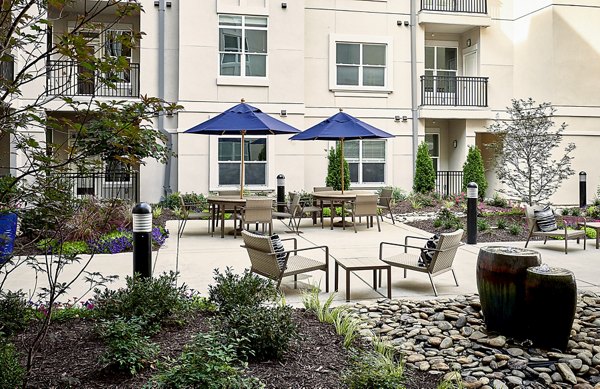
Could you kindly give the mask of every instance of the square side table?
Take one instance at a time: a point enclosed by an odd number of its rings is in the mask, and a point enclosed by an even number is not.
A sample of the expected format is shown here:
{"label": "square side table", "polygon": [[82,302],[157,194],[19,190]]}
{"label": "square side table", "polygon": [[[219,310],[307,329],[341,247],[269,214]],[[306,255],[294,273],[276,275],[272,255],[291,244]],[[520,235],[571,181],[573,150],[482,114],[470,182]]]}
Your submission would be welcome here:
{"label": "square side table", "polygon": [[[391,299],[391,266],[378,259],[368,258],[341,258],[335,260],[335,279],[334,277],[335,285],[335,291],[338,291],[339,266],[346,270],[346,301],[350,302],[350,275],[352,271],[367,270],[373,270],[373,289],[377,290],[377,271],[382,269],[387,270],[387,297]],[[381,284],[381,280],[379,280],[379,284]]]}

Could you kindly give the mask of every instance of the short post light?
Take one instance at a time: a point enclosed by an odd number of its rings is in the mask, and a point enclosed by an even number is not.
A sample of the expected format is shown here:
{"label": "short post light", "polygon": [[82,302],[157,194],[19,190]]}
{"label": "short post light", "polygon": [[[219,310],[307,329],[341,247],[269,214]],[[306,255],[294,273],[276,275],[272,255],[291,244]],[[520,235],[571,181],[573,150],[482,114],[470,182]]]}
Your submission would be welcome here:
{"label": "short post light", "polygon": [[586,187],[587,175],[585,171],[581,171],[579,174],[579,200],[580,198],[579,204],[580,208],[581,208],[585,207],[587,202],[586,195]]}
{"label": "short post light", "polygon": [[133,274],[139,273],[143,277],[148,278],[152,276],[151,256],[152,224],[152,210],[149,204],[142,202],[135,205],[132,210],[133,222]]}
{"label": "short post light", "polygon": [[475,182],[471,182],[467,184],[467,244],[477,244],[477,213],[478,191],[478,186]]}
{"label": "short post light", "polygon": [[280,212],[284,212],[285,210],[285,177],[282,173],[277,176],[277,211]]}

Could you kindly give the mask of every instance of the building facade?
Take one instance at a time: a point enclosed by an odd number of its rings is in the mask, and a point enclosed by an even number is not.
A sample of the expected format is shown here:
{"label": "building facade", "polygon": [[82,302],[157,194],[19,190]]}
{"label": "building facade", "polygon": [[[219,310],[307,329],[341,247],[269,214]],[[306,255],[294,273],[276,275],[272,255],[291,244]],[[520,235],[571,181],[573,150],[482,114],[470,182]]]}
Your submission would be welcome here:
{"label": "building facade", "polygon": [[[553,1],[549,0],[373,0],[140,0],[146,11],[115,28],[113,34],[126,34],[129,29],[146,33],[138,48],[127,53],[132,64],[131,82],[122,86],[122,98],[133,98],[142,93],[181,103],[184,110],[156,121],[157,129],[168,133],[176,156],[167,167],[151,161],[140,167],[139,198],[144,201],[157,202],[166,191],[205,193],[239,187],[240,137],[187,134],[183,132],[243,100],[297,128],[305,129],[342,110],[396,136],[390,139],[347,142],[345,146],[353,188],[399,187],[411,191],[417,144],[428,142],[438,175],[438,190],[442,193],[456,192],[469,145],[477,145],[482,149],[490,185],[485,196],[491,196],[498,187],[491,160],[493,156],[485,145],[495,140],[486,128],[497,118],[503,118],[512,98],[532,98],[538,102],[550,102],[556,107],[555,124],[568,123],[563,143],[575,142],[573,170],[587,172],[588,200],[600,183],[600,173],[595,172],[600,144],[600,49],[600,4],[594,0]],[[307,190],[324,184],[327,171],[327,149],[336,145],[330,141],[291,142],[286,135],[246,137],[246,189],[258,191],[275,191],[277,174],[286,176],[286,190]],[[578,174],[565,181],[551,201],[557,204],[578,204]],[[54,29],[69,28],[69,17],[57,18]],[[98,44],[110,48],[110,36],[98,37]],[[38,86],[51,90],[51,84]]]}

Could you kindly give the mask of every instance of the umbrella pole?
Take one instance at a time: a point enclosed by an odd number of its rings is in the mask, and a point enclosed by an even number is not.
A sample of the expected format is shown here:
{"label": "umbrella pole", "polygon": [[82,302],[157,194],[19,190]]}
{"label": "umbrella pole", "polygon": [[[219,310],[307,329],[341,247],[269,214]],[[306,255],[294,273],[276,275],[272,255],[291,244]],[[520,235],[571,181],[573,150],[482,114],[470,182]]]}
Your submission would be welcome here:
{"label": "umbrella pole", "polygon": [[341,159],[340,157],[341,167],[341,187],[342,195],[344,192],[344,172],[345,174],[344,167],[344,150],[343,146],[344,144],[344,140],[345,139],[341,138],[340,145],[340,153]]}
{"label": "umbrella pole", "polygon": [[245,143],[245,135],[246,131],[242,129],[241,134],[241,167],[240,188],[240,199],[242,199],[243,198],[244,180],[245,175],[244,170],[244,155],[245,149],[244,151]]}

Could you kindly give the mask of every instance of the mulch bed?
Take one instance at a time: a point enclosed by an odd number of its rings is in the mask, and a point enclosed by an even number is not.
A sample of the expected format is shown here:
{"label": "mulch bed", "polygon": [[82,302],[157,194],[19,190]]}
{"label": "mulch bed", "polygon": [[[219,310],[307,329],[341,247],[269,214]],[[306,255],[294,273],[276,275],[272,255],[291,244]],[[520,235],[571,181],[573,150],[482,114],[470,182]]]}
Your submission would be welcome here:
{"label": "mulch bed", "polygon": [[[63,323],[54,323],[50,328],[43,346],[34,362],[28,384],[29,388],[71,387],[84,388],[141,388],[157,371],[155,366],[147,369],[132,377],[127,374],[106,368],[99,363],[99,358],[105,350],[105,346],[95,334],[94,328],[95,322],[91,320],[76,320]],[[332,325],[321,323],[313,315],[299,309],[294,311],[294,319],[299,327],[300,337],[283,361],[251,362],[247,371],[249,375],[259,378],[269,388],[343,388],[340,382],[342,372],[348,367],[348,353],[342,344],[342,338],[336,334]],[[209,315],[202,313],[197,313],[189,316],[186,325],[167,327],[151,339],[160,346],[160,360],[177,358],[195,334],[209,330]],[[407,389],[428,388],[436,388],[440,378],[413,370],[406,372],[406,385]],[[16,346],[21,349],[36,335],[36,329],[32,327],[15,339]]]}

